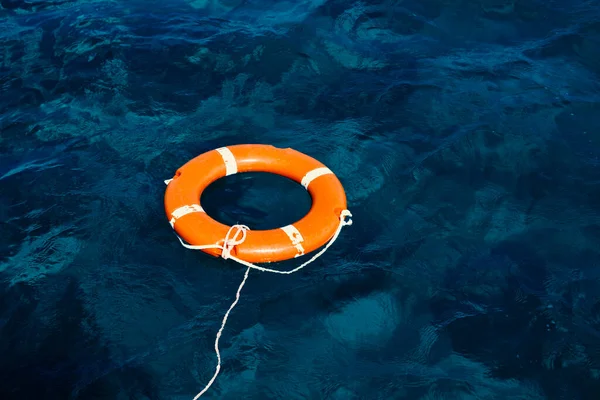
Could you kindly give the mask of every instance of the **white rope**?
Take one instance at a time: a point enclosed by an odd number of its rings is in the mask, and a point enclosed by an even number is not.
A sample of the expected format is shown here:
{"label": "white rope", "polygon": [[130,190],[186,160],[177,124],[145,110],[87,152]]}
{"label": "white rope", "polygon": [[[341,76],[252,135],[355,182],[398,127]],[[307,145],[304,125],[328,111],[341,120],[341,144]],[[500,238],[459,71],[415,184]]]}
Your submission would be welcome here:
{"label": "white rope", "polygon": [[[178,239],[185,248],[195,250],[199,250],[217,248],[222,250],[221,258],[230,259],[247,267],[242,281],[237,290],[235,299],[225,314],[215,340],[214,346],[217,357],[217,365],[214,374],[206,386],[192,400],[196,400],[206,393],[216,379],[221,369],[221,357],[219,347],[219,340],[225,327],[229,315],[239,300],[241,291],[245,284],[249,275],[250,269],[255,269],[260,271],[286,275],[294,273],[309,265],[326,252],[329,247],[336,241],[343,227],[352,225],[352,219],[346,220],[346,217],[351,218],[353,214],[348,210],[343,210],[340,215],[340,222],[334,234],[327,244],[317,253],[310,259],[294,269],[286,271],[282,271],[261,267],[252,263],[240,259],[230,254],[232,249],[236,246],[244,242],[246,238],[246,231],[251,229],[244,225],[235,225],[231,226],[226,235],[222,245],[215,244],[207,245],[188,245],[177,235]],[[233,237],[229,236],[235,231]]]}

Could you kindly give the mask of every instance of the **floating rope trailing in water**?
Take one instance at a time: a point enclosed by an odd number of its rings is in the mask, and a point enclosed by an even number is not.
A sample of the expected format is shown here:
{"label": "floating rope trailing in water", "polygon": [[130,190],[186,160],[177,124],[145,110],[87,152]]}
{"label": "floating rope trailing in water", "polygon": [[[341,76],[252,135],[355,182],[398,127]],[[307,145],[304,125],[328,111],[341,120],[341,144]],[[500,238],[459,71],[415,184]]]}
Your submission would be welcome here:
{"label": "floating rope trailing in water", "polygon": [[242,260],[232,255],[231,252],[234,247],[244,242],[246,238],[246,231],[250,230],[246,225],[234,225],[230,227],[225,237],[223,245],[214,244],[208,245],[188,245],[177,235],[178,239],[185,248],[193,250],[199,250],[216,248],[222,250],[221,258],[226,259],[230,259],[247,267],[243,279],[238,288],[236,294],[235,299],[225,314],[222,321],[221,326],[217,333],[214,346],[217,358],[217,365],[214,373],[207,385],[193,398],[196,400],[206,393],[216,379],[221,369],[221,357],[219,347],[219,340],[226,325],[229,315],[239,301],[240,295],[249,275],[251,269],[278,274],[287,275],[297,272],[313,262],[327,251],[330,246],[336,241],[343,227],[352,225],[352,220],[347,218],[351,218],[353,214],[348,210],[343,210],[340,215],[340,219],[339,224],[334,234],[327,244],[317,253],[311,258],[299,266],[291,270],[283,271],[261,267],[252,263]]}

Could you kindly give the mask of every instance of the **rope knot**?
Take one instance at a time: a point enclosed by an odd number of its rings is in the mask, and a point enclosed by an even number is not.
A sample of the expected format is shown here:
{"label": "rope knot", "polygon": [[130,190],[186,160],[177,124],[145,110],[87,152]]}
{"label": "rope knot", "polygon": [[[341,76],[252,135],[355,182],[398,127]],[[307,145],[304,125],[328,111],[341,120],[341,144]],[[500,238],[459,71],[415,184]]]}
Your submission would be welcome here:
{"label": "rope knot", "polygon": [[[231,250],[236,246],[244,242],[246,238],[246,231],[250,230],[249,226],[236,224],[230,227],[224,239],[223,244],[223,248],[221,256],[224,259],[228,259],[231,255]],[[232,237],[232,233],[234,233]]]}
{"label": "rope knot", "polygon": [[[352,219],[349,219],[352,217],[352,213],[349,210],[345,209],[347,210],[343,210],[340,215],[340,222],[342,226],[348,226],[352,225]],[[348,220],[346,220],[346,217],[348,217]]]}

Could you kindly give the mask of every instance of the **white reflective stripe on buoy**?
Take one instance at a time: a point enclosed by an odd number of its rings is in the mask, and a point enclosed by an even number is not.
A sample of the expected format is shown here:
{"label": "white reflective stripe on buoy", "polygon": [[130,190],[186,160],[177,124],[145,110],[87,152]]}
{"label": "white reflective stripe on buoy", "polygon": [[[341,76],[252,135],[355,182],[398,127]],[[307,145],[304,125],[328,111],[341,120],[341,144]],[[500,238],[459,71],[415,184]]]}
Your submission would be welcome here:
{"label": "white reflective stripe on buoy", "polygon": [[226,169],[226,176],[232,175],[238,172],[236,159],[231,150],[226,147],[222,147],[215,150],[222,156]]}
{"label": "white reflective stripe on buoy", "polygon": [[302,186],[304,186],[306,190],[307,189],[310,183],[317,178],[321,176],[329,174],[333,174],[333,173],[329,168],[325,167],[321,167],[310,171],[304,176],[301,182]]}
{"label": "white reflective stripe on buoy", "polygon": [[176,220],[188,214],[195,212],[205,212],[203,208],[198,204],[193,204],[191,205],[187,205],[180,207],[172,212],[172,217],[169,222],[173,228],[176,221]]}
{"label": "white reflective stripe on buoy", "polygon": [[301,243],[304,241],[303,237],[296,227],[292,225],[288,225],[281,228],[287,235],[298,252],[294,257],[298,257],[304,255],[304,249]]}

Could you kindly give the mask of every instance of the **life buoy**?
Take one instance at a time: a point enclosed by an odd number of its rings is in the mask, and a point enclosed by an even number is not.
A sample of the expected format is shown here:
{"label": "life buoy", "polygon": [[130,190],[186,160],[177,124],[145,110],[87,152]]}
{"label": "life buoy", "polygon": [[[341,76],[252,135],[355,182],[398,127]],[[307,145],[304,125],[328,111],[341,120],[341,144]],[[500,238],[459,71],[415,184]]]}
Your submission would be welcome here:
{"label": "life buoy", "polygon": [[[189,161],[177,170],[173,178],[167,182],[164,204],[168,220],[177,234],[190,245],[200,246],[209,244],[222,245],[231,228],[215,220],[205,213],[200,203],[201,194],[213,182],[223,177],[238,173],[251,172],[265,172],[281,175],[299,183],[308,191],[312,199],[312,205],[307,215],[292,224],[277,229],[248,231],[244,241],[231,249],[231,254],[240,259],[250,263],[265,263],[287,260],[313,252],[327,243],[335,233],[340,223],[340,215],[347,207],[346,195],[342,184],[333,172],[318,160],[290,148],[282,149],[270,145],[254,144],[243,144],[219,148],[202,154]],[[221,256],[223,249],[213,248],[201,249],[206,253],[217,257]]]}

